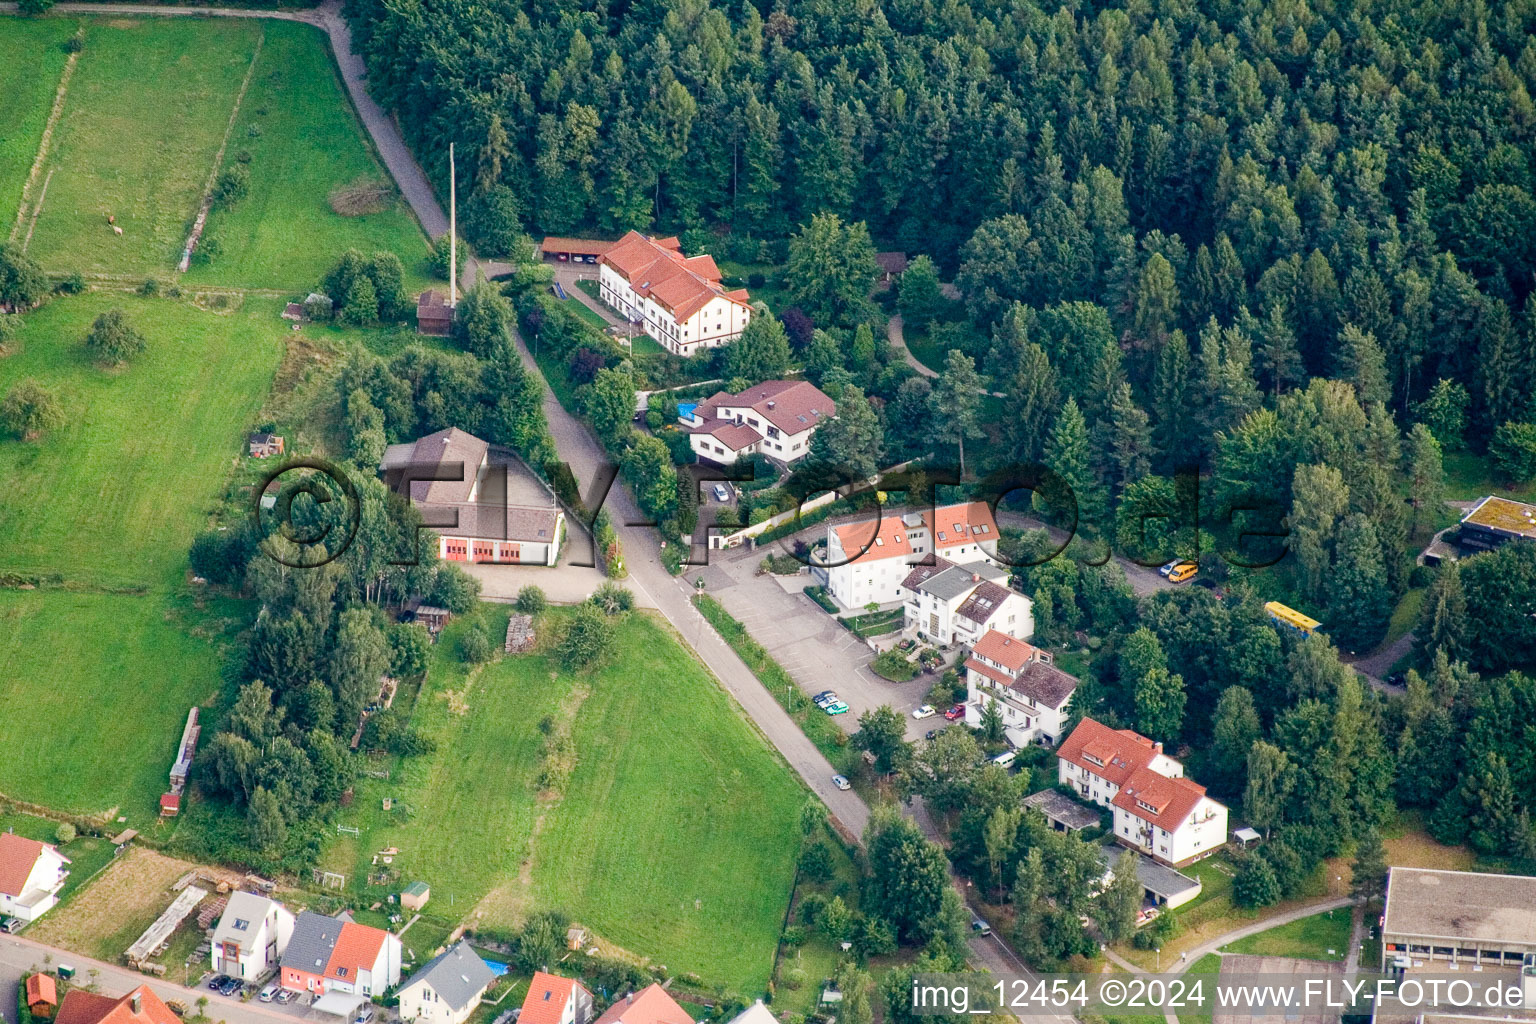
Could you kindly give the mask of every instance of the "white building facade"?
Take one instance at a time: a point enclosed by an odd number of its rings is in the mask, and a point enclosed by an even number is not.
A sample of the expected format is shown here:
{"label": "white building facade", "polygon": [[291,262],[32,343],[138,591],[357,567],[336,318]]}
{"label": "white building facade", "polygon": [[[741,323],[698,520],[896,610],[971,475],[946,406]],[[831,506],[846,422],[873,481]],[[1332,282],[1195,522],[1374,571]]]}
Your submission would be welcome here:
{"label": "white building facade", "polygon": [[1059,781],[1069,786],[1084,800],[1111,809],[1116,840],[1165,864],[1181,865],[1208,855],[1226,843],[1228,808],[1207,796],[1205,788],[1183,777],[1183,764],[1163,753],[1162,745],[1129,730],[1115,730],[1085,717],[1058,750]]}
{"label": "white building facade", "polygon": [[681,252],[676,238],[654,239],[632,230],[599,256],[599,279],[601,300],[634,322],[643,326],[647,334],[675,354],[687,356],[701,348],[717,347],[735,339],[744,331],[752,316],[747,291],[723,289],[718,268],[710,255],[686,257]]}
{"label": "white building facade", "polygon": [[726,465],[757,452],[786,467],[805,458],[816,429],[836,415],[836,406],[832,399],[807,381],[775,380],[761,383],[736,394],[721,392],[692,408],[688,415],[680,414],[679,421],[690,430],[690,447],[700,459]]}
{"label": "white building facade", "polygon": [[1068,706],[1078,680],[1054,666],[1052,656],[1019,638],[989,629],[975,644],[964,665],[967,688],[965,719],[968,726],[979,727],[988,704],[995,704],[1003,723],[1007,741],[1016,748],[1032,744],[1054,746],[1064,734]]}
{"label": "white building facade", "polygon": [[931,554],[953,563],[992,562],[997,550],[998,532],[990,507],[982,501],[946,506],[920,513],[888,514],[876,519],[828,526],[826,549],[821,566],[813,569],[813,574],[824,581],[830,594],[845,608],[858,609],[870,603],[882,604],[905,603],[907,596],[905,583],[914,566]]}
{"label": "white building facade", "polygon": [[0,914],[27,922],[35,921],[57,904],[59,894],[69,873],[69,861],[52,845],[8,833],[0,834]]}
{"label": "white building facade", "polygon": [[213,935],[210,964],[215,971],[253,984],[276,970],[292,935],[296,917],[281,904],[265,897],[245,892],[236,892],[231,895]]}

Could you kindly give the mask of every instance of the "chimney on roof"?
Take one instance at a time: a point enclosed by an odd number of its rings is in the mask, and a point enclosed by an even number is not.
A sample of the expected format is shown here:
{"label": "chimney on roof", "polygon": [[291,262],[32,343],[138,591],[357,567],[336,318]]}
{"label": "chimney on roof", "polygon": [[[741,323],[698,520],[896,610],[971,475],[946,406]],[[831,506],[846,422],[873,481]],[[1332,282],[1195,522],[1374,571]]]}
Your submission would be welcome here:
{"label": "chimney on roof", "polygon": [[973,572],[972,577],[973,582],[979,582],[980,578],[979,574]]}
{"label": "chimney on roof", "polygon": [[129,1003],[130,1011],[135,1015],[142,1014],[142,996],[140,992],[136,991],[130,995]]}
{"label": "chimney on roof", "polygon": [[1153,749],[1155,754],[1161,754],[1163,750],[1163,746],[1162,742],[1158,741],[1153,743]]}
{"label": "chimney on roof", "polygon": [[767,408],[772,409],[775,407],[776,403],[773,399],[767,402]]}

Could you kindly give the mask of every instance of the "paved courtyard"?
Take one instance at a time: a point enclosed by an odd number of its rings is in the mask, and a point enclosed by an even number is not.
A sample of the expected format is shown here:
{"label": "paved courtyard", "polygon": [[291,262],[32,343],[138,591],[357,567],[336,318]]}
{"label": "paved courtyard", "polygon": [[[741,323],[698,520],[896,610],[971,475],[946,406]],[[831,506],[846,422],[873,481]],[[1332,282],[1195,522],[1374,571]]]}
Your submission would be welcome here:
{"label": "paved courtyard", "polygon": [[704,592],[719,601],[761,643],[809,695],[833,688],[851,709],[837,720],[849,733],[858,730],[857,716],[887,703],[907,716],[909,740],[920,738],[929,730],[946,724],[940,716],[922,721],[911,719],[910,712],[923,703],[937,676],[923,674],[906,683],[892,683],[877,676],[867,667],[874,654],[864,642],[803,594],[802,589],[814,582],[805,570],[797,577],[781,578],[757,574],[758,564],[772,549],[711,551],[709,566],[688,568],[688,580],[705,579]]}

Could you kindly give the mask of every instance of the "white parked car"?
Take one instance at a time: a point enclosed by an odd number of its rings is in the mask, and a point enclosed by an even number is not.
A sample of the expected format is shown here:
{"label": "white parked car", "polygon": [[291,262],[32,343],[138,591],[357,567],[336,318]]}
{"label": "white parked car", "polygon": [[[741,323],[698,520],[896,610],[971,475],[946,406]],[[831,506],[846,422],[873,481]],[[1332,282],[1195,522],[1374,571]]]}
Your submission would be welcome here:
{"label": "white parked car", "polygon": [[834,775],[832,779],[833,784],[837,789],[845,791],[851,789],[851,785],[848,779],[841,775]]}
{"label": "white parked car", "polygon": [[937,713],[935,707],[925,704],[913,710],[912,715],[915,719],[920,720],[935,716]]}
{"label": "white parked car", "polygon": [[275,982],[271,982],[261,989],[258,997],[261,1002],[265,1003],[273,1001],[280,990],[280,985]]}

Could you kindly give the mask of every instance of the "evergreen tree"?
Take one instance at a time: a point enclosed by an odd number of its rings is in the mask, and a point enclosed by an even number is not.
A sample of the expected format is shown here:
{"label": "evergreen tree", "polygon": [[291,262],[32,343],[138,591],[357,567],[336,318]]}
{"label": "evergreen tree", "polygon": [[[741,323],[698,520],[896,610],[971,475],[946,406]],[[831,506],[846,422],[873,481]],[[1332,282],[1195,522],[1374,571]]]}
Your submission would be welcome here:
{"label": "evergreen tree", "polygon": [[1117,496],[1129,484],[1150,474],[1151,431],[1147,415],[1134,401],[1128,384],[1122,382],[1113,392],[1110,403],[1111,446],[1109,455],[1111,464],[1110,489]]}
{"label": "evergreen tree", "polygon": [[941,290],[937,269],[932,259],[926,255],[920,255],[911,261],[898,282],[898,305],[906,327],[921,330],[926,330],[942,312],[945,302]]}
{"label": "evergreen tree", "polygon": [[1143,675],[1136,684],[1134,693],[1138,730],[1147,735],[1164,738],[1169,743],[1175,742],[1182,732],[1186,695],[1182,676],[1170,673],[1166,668],[1158,667]]}
{"label": "evergreen tree", "polygon": [[873,408],[860,389],[851,385],[844,389],[838,401],[837,416],[824,424],[815,432],[810,443],[809,461],[814,465],[844,471],[854,480],[873,478],[879,467],[884,445],[883,433]]}
{"label": "evergreen tree", "polygon": [[1194,442],[1191,403],[1193,399],[1190,376],[1190,354],[1186,337],[1182,331],[1174,330],[1158,353],[1152,387],[1152,410],[1154,415],[1153,440],[1159,466],[1165,469],[1175,468],[1187,462]]}
{"label": "evergreen tree", "polygon": [[1391,596],[1388,586],[1383,552],[1374,528],[1364,515],[1354,514],[1345,519],[1339,528],[1336,563],[1326,582],[1329,616],[1333,624],[1332,634],[1345,649],[1354,652],[1364,652],[1374,647],[1385,634],[1391,609]]}
{"label": "evergreen tree", "polygon": [[1384,894],[1387,871],[1387,854],[1378,831],[1372,827],[1358,841],[1352,866],[1351,895],[1362,901],[1379,898]]}
{"label": "evergreen tree", "polygon": [[1462,786],[1461,798],[1470,828],[1469,840],[1474,849],[1486,855],[1505,853],[1516,835],[1517,817],[1515,792],[1507,762],[1497,753],[1487,752],[1471,765]]}
{"label": "evergreen tree", "polygon": [[1413,510],[1410,530],[1413,535],[1418,533],[1423,517],[1431,511],[1439,508],[1443,496],[1444,476],[1441,447],[1432,431],[1424,423],[1417,423],[1410,429],[1406,458],[1410,500]]}
{"label": "evergreen tree", "polygon": [[1016,371],[1009,382],[1005,393],[1003,429],[1011,458],[1018,463],[1034,462],[1041,457],[1049,428],[1059,406],[1057,376],[1043,348],[1035,343],[1026,343]]}
{"label": "evergreen tree", "polygon": [[1102,889],[1097,898],[1097,917],[1101,931],[1110,942],[1121,942],[1134,934],[1142,898],[1142,888],[1136,871],[1137,857],[1134,851],[1124,850],[1116,861],[1111,882]]}
{"label": "evergreen tree", "polygon": [[719,356],[720,373],[727,379],[743,378],[754,383],[783,377],[788,368],[791,357],[788,336],[781,321],[771,315],[761,313],[751,319],[741,335],[724,347]]}
{"label": "evergreen tree", "polygon": [[1072,522],[1074,508],[1078,522],[1094,522],[1104,511],[1104,496],[1097,479],[1091,468],[1087,426],[1075,400],[1069,397],[1063,405],[1045,448],[1044,465],[1055,473],[1057,482],[1042,488],[1033,498],[1035,509],[1052,521],[1061,524]]}
{"label": "evergreen tree", "polygon": [[1386,367],[1385,355],[1374,334],[1350,324],[1344,327],[1339,338],[1341,349],[1341,376],[1353,383],[1362,404],[1373,402],[1385,402],[1390,397]]}
{"label": "evergreen tree", "polygon": [[965,472],[965,439],[984,436],[978,421],[982,388],[982,383],[972,358],[957,350],[951,350],[946,359],[945,368],[932,392],[929,405],[935,434],[939,440],[957,445],[959,458],[959,472],[963,480]]}
{"label": "evergreen tree", "polygon": [[818,326],[850,327],[870,317],[872,309],[868,296],[878,273],[874,247],[864,222],[845,224],[835,212],[816,215],[790,242],[785,274],[792,302],[804,310]]}
{"label": "evergreen tree", "polygon": [[1440,378],[1424,401],[1417,406],[1416,413],[1420,421],[1427,427],[1444,450],[1456,451],[1463,448],[1469,398],[1467,391],[1459,382],[1446,378]]}
{"label": "evergreen tree", "polygon": [[1239,686],[1232,686],[1223,690],[1217,703],[1213,719],[1211,751],[1215,786],[1219,792],[1233,795],[1240,794],[1246,781],[1245,773],[1247,756],[1262,730],[1251,691]]}
{"label": "evergreen tree", "polygon": [[1424,656],[1431,658],[1441,654],[1449,661],[1456,661],[1465,654],[1468,637],[1467,605],[1462,585],[1460,565],[1455,559],[1442,562],[1424,603],[1415,637],[1419,649]]}
{"label": "evergreen tree", "polygon": [[1321,603],[1324,596],[1324,587],[1334,560],[1334,550],[1340,522],[1349,509],[1349,491],[1340,472],[1327,465],[1304,465],[1296,467],[1292,490],[1293,497],[1290,521],[1295,552],[1303,573],[1303,591],[1309,599]]}

